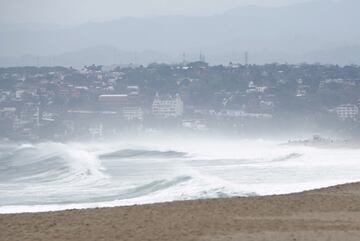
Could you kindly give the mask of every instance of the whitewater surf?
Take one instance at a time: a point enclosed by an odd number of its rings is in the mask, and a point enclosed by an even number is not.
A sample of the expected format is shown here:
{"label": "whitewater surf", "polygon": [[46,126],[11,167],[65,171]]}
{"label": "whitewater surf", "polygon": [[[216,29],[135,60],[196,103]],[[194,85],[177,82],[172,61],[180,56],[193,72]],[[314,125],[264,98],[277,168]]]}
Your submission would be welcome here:
{"label": "whitewater surf", "polygon": [[101,143],[58,143],[50,142],[34,144],[0,144],[0,213],[36,212],[101,207],[107,207],[195,199],[242,196],[282,194],[296,192],[360,180],[360,166],[358,162],[360,150],[352,149],[319,149],[302,146],[287,146],[275,141],[253,140],[210,140],[183,139],[167,141],[121,141]]}

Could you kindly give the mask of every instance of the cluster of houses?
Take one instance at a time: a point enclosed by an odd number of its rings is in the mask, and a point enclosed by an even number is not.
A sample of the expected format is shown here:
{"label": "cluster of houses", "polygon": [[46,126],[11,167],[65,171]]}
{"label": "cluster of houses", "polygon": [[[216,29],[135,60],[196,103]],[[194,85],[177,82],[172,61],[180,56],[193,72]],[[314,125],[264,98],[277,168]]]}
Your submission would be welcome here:
{"label": "cluster of houses", "polygon": [[345,120],[352,121],[359,121],[360,119],[360,103],[358,104],[345,104],[338,106],[335,108],[335,112],[337,116],[340,120],[347,121]]}
{"label": "cluster of houses", "polygon": [[[61,68],[42,72],[35,69],[26,70],[22,69],[0,72],[0,125],[4,131],[0,135],[13,136],[20,138],[35,138],[40,135],[42,131],[60,136],[72,135],[77,131],[84,131],[96,135],[106,132],[109,125],[112,132],[116,132],[117,126],[123,126],[132,125],[141,126],[149,121],[165,123],[175,121],[185,128],[199,130],[209,130],[206,120],[219,121],[231,119],[237,122],[256,119],[266,121],[274,118],[279,100],[286,103],[287,99],[280,99],[277,95],[276,88],[281,89],[289,84],[281,71],[276,72],[279,76],[273,86],[263,81],[252,81],[248,74],[242,75],[246,82],[245,89],[226,89],[221,88],[212,90],[211,95],[204,98],[196,97],[200,93],[194,91],[199,85],[203,88],[210,88],[196,76],[202,76],[210,67],[201,64],[197,69],[190,66],[172,69],[174,76],[180,75],[174,82],[178,85],[176,90],[159,91],[153,86],[144,87],[148,77],[143,77],[139,85],[127,80],[127,73],[119,69],[115,71],[107,71],[98,66],[88,66],[81,70]],[[295,91],[290,92],[295,99],[306,102],[307,98],[316,91],[322,92],[337,86],[350,89],[356,87],[357,83],[353,80],[336,78],[320,80],[317,91],[299,77],[295,84]],[[356,122],[360,120],[360,100],[359,103],[344,103],[326,110],[339,120]],[[146,70],[150,76],[160,68],[168,68],[163,66],[150,66]],[[179,72],[195,71],[195,77],[181,77]],[[231,74],[242,66],[233,67],[220,70]],[[129,71],[133,73],[144,71],[143,67]],[[202,103],[198,102],[196,98],[203,99]],[[190,91],[194,97],[189,99]],[[164,79],[159,74],[158,79]],[[262,73],[263,77],[268,75]]]}

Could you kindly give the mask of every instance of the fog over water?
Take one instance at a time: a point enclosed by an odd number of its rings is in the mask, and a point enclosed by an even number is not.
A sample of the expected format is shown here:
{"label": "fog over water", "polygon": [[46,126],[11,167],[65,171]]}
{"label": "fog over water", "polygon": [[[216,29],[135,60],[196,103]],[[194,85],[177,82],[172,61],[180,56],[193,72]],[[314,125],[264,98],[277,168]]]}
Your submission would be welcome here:
{"label": "fog over water", "polygon": [[50,142],[34,144],[0,144],[0,213],[33,212],[95,207],[105,207],[207,198],[281,194],[296,192],[360,180],[360,168],[357,164],[360,150],[335,148],[332,149],[284,145],[282,141],[211,138],[160,137],[154,138],[130,139],[108,142],[58,143]]}

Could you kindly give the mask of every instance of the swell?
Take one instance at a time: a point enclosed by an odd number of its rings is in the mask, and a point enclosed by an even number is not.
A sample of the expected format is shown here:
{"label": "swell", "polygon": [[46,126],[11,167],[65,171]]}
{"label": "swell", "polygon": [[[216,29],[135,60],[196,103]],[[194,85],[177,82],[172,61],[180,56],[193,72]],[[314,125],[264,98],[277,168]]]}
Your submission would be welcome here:
{"label": "swell", "polygon": [[3,151],[0,156],[0,183],[37,182],[35,183],[52,182],[66,183],[80,179],[84,179],[87,177],[101,176],[101,164],[95,154],[66,145],[58,143],[45,143],[33,146],[29,145],[19,146],[6,151]]}
{"label": "swell", "polygon": [[112,188],[109,187],[105,189],[96,191],[96,195],[83,195],[84,189],[79,189],[75,188],[69,193],[64,192],[60,193],[61,195],[56,194],[54,195],[47,195],[40,199],[36,198],[34,199],[32,195],[28,197],[24,196],[20,199],[5,201],[7,200],[2,200],[0,207],[2,206],[13,205],[17,206],[22,205],[48,205],[55,204],[59,205],[72,204],[81,204],[92,203],[109,202],[119,200],[126,200],[146,197],[150,196],[159,192],[171,192],[172,188],[180,184],[188,182],[192,180],[192,176],[178,176],[171,179],[163,179],[155,180],[151,182],[142,184],[129,188],[122,189]]}
{"label": "swell", "polygon": [[121,190],[120,193],[112,195],[106,195],[99,197],[89,198],[83,201],[90,202],[99,202],[119,200],[123,200],[137,198],[147,196],[157,192],[164,191],[183,183],[186,183],[193,179],[191,176],[185,176],[178,176],[171,179],[162,179],[156,180],[151,182],[131,188],[125,190]]}
{"label": "swell", "polygon": [[302,154],[298,153],[290,153],[290,154],[276,158],[271,161],[274,162],[282,162],[287,161],[293,159],[299,158],[299,157],[303,156]]}
{"label": "swell", "polygon": [[230,167],[235,166],[256,164],[263,164],[281,162],[285,162],[290,160],[299,158],[303,156],[303,154],[297,153],[293,152],[295,153],[292,153],[274,158],[267,158],[269,159],[263,158],[246,159],[238,158],[239,159],[233,158],[211,159],[195,159],[187,160],[187,163],[191,163],[192,161],[196,161],[196,165],[201,166],[222,167],[226,167],[226,166]]}
{"label": "swell", "polygon": [[161,151],[151,150],[131,149],[123,149],[125,150],[121,150],[113,152],[100,155],[99,156],[100,159],[109,159],[128,158],[173,158],[182,157],[186,156],[186,153],[173,151]]}

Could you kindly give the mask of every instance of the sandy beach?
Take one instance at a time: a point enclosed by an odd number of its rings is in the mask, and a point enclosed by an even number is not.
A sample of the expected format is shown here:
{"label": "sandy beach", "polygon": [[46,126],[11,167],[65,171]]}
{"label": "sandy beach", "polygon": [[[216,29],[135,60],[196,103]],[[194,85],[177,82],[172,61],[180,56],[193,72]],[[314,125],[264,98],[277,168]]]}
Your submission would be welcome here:
{"label": "sandy beach", "polygon": [[204,200],[188,201],[124,207],[67,211],[43,213],[0,215],[0,241],[39,241],[76,240],[80,241],[121,240],[137,241],[148,240],[260,240],[322,240],[326,241],[333,240],[360,240],[360,183],[355,183],[295,194],[276,196]]}

